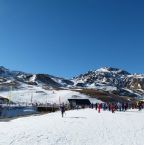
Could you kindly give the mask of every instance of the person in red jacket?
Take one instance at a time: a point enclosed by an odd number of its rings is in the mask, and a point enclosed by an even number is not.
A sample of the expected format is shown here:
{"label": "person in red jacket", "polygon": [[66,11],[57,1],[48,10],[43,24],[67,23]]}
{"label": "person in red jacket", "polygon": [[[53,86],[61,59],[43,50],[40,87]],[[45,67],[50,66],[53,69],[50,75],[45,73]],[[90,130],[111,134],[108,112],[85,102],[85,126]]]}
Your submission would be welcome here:
{"label": "person in red jacket", "polygon": [[114,104],[111,104],[111,110],[113,114],[115,111],[115,109]]}
{"label": "person in red jacket", "polygon": [[101,104],[99,102],[98,107],[98,113],[100,113],[101,108]]}

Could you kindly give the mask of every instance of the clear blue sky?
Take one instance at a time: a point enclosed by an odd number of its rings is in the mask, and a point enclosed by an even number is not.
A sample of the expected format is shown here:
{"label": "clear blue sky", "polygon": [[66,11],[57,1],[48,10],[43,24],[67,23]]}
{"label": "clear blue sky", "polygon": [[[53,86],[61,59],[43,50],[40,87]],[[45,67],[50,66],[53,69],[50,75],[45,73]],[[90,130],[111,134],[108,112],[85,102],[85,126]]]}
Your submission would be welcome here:
{"label": "clear blue sky", "polygon": [[35,73],[46,73],[66,77],[71,77],[89,70],[90,69],[96,69],[105,66],[109,66],[122,68],[132,73],[136,72],[139,73],[144,73],[144,0],[0,0],[0,65],[2,65],[13,70],[20,70]]}

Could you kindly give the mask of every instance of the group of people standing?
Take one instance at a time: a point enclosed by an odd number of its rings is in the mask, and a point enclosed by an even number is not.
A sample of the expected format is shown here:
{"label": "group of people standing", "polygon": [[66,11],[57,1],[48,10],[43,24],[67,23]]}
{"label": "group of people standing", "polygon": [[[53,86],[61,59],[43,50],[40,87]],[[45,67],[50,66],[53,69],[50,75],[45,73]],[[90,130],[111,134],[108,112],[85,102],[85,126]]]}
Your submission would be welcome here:
{"label": "group of people standing", "polygon": [[[143,108],[144,110],[144,102],[131,103],[125,102],[126,103],[122,102],[124,103],[116,102],[118,103],[99,103],[93,104],[93,103],[89,106],[82,106],[82,108],[89,108],[87,107],[94,109],[94,108],[99,112],[97,113],[101,113],[101,110],[105,111],[108,110],[106,111],[111,111],[113,113],[116,111],[127,111],[129,109],[138,109],[140,112]],[[69,110],[67,106],[63,104],[60,105],[60,109],[62,116],[63,117],[65,113],[66,110]],[[78,109],[77,105],[75,109]]]}
{"label": "group of people standing", "polygon": [[97,112],[100,113],[101,111],[101,109],[105,111],[106,110],[111,111],[113,113],[116,111],[125,111],[129,109],[138,109],[139,111],[143,109],[144,109],[144,102],[132,103],[127,103],[129,102],[123,103],[118,102],[116,103],[101,103],[91,104],[91,106],[89,106],[93,109],[94,108],[99,111]]}

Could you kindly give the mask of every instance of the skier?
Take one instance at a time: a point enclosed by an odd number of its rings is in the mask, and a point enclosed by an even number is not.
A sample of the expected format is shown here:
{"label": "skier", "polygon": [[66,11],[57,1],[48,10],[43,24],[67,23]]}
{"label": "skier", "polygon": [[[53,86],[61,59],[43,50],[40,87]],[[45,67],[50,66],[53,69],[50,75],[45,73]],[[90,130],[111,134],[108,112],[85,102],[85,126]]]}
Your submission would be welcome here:
{"label": "skier", "polygon": [[111,111],[111,104],[109,102],[108,106],[108,110]]}
{"label": "skier", "polygon": [[122,109],[122,105],[119,101],[117,104],[117,106],[119,111],[123,110]]}
{"label": "skier", "polygon": [[0,103],[0,117],[2,113],[2,107]]}
{"label": "skier", "polygon": [[95,109],[97,110],[98,106],[97,102],[95,105]]}
{"label": "skier", "polygon": [[62,116],[62,118],[65,112],[65,108],[63,103],[61,107],[60,105],[60,108]]}
{"label": "skier", "polygon": [[103,109],[105,112],[106,108],[106,103],[104,103],[103,105]]}
{"label": "skier", "polygon": [[99,102],[98,107],[98,113],[100,113],[101,108],[101,104]]}
{"label": "skier", "polygon": [[122,111],[125,111],[125,105],[123,101],[122,106]]}
{"label": "skier", "polygon": [[111,106],[111,110],[113,114],[115,112],[115,108],[112,102]]}
{"label": "skier", "polygon": [[92,102],[91,107],[93,109],[94,104]]}
{"label": "skier", "polygon": [[138,106],[139,111],[143,110],[142,109],[142,103],[140,102],[139,101]]}

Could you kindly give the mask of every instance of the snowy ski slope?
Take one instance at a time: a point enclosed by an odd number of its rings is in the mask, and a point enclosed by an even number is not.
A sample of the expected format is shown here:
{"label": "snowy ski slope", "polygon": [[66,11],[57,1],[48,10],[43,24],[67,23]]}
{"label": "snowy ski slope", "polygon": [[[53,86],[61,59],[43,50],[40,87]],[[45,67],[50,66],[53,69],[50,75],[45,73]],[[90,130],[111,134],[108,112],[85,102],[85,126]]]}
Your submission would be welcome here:
{"label": "snowy ski slope", "polygon": [[53,113],[39,116],[33,116],[15,119],[11,121],[7,122],[3,121],[0,122],[0,145],[144,145],[144,111],[140,112],[136,111],[121,112],[117,112],[113,114],[110,112],[102,112],[99,115],[95,109],[85,109],[82,110],[67,111],[64,118],[61,118],[60,112]]}
{"label": "snowy ski slope", "polygon": [[76,96],[79,98],[85,98],[90,99],[90,101],[94,103],[98,102],[102,102],[94,98],[90,98],[89,96],[78,93],[80,92],[72,91],[67,89],[63,90],[53,90],[55,89],[50,90],[46,90],[41,87],[36,86],[33,86],[29,87],[25,87],[22,89],[10,91],[0,92],[0,96],[7,98],[8,98],[14,102],[17,102],[22,103],[20,102],[29,103],[53,103],[59,104],[59,97],[61,101],[62,102],[66,103],[70,97],[71,98],[72,98]]}

